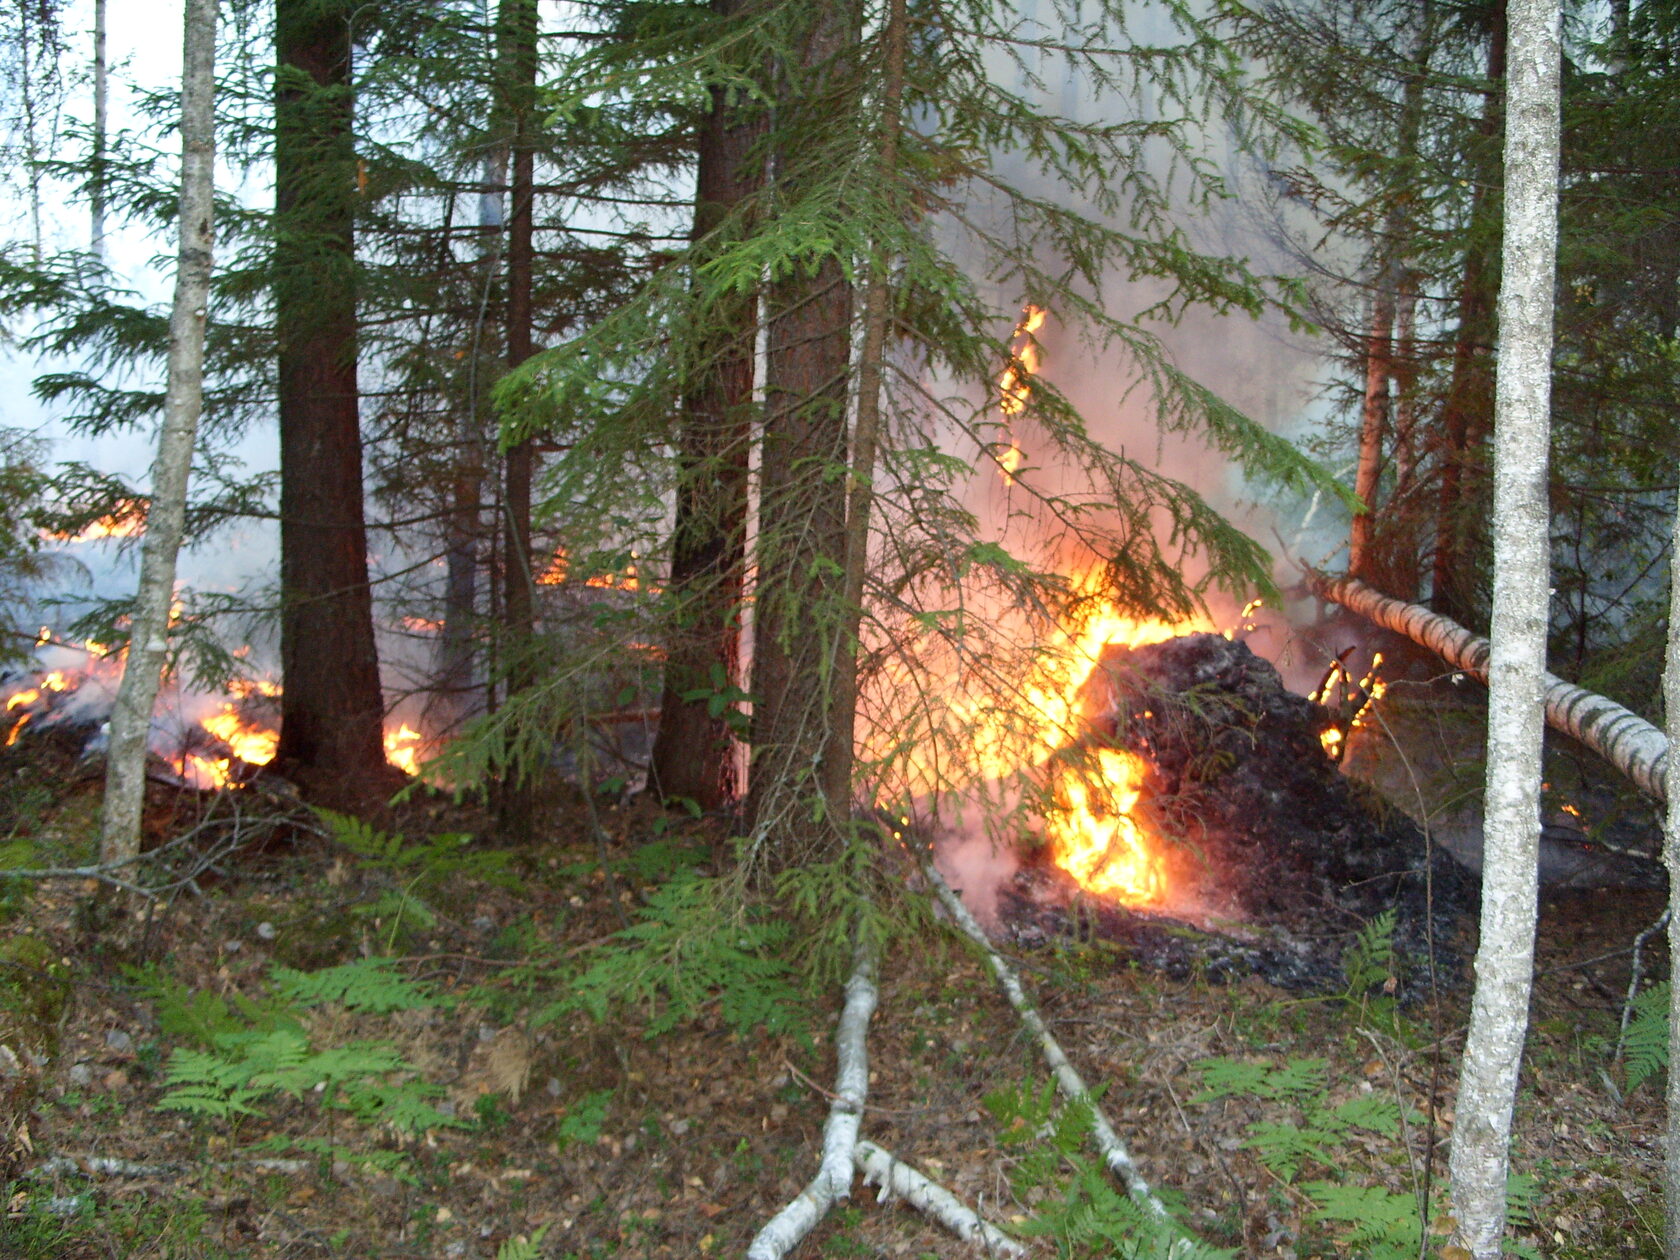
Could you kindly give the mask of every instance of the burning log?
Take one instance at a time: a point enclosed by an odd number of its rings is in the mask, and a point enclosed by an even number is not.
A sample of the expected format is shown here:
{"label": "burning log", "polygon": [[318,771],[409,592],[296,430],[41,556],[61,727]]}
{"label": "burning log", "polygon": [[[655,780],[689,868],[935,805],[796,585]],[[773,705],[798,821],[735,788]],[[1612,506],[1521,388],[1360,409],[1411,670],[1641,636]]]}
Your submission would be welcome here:
{"label": "burning log", "polygon": [[[1547,673],[1545,677],[1545,712],[1548,725],[1590,747],[1656,801],[1666,801],[1665,777],[1667,742],[1663,732],[1615,702]],[[1485,683],[1491,644],[1450,620],[1417,605],[1390,598],[1354,578],[1335,579],[1308,571],[1308,585],[1315,594],[1344,607],[1431,650],[1457,668]]]}

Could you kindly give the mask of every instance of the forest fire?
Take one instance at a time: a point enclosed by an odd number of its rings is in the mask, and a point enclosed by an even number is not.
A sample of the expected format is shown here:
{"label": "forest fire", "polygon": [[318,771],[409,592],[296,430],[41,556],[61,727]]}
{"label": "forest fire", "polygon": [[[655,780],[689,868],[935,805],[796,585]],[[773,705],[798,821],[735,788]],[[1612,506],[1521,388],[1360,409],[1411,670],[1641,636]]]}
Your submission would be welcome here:
{"label": "forest fire", "polygon": [[[255,770],[272,762],[280,745],[274,703],[282,693],[279,684],[264,678],[229,679],[224,697],[207,697],[194,692],[168,691],[166,703],[177,719],[155,723],[151,742],[154,751],[182,783],[204,791],[241,787]],[[78,643],[59,640],[44,630],[37,644],[55,653],[74,652],[86,658],[81,666],[60,665],[14,683],[8,692],[0,682],[0,747],[14,747],[29,726],[85,730],[91,739],[110,711],[120,676],[121,656],[94,642]],[[419,775],[425,737],[408,723],[392,721],[382,737],[387,760],[408,775]],[[185,715],[196,708],[203,714],[195,719]]]}

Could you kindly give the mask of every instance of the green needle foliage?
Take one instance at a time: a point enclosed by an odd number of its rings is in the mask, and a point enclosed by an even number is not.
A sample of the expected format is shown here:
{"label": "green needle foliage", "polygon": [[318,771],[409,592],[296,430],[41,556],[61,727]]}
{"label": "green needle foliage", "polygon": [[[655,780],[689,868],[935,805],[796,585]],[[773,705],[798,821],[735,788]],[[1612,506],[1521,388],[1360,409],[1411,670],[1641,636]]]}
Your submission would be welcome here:
{"label": "green needle foliage", "polygon": [[[826,693],[848,653],[860,660],[857,781],[877,802],[967,786],[977,718],[1021,712],[1020,682],[1054,630],[1101,600],[1146,617],[1184,618],[1212,591],[1269,588],[1270,559],[1200,495],[1137,451],[1110,450],[1055,382],[1036,378],[1006,433],[998,388],[1023,304],[1043,306],[1116,376],[1114,396],[1149,406],[1160,434],[1192,434],[1250,478],[1297,491],[1341,493],[1320,469],[1176,367],[1161,333],[1191,307],[1251,316],[1294,311],[1292,282],[1195,247],[1184,219],[1229,197],[1225,159],[1207,140],[1259,147],[1294,124],[1250,89],[1237,60],[1189,5],[1162,3],[1139,29],[1124,3],[1003,5],[966,0],[912,4],[900,79],[888,6],[860,2],[846,49],[815,70],[798,62],[809,5],[765,0],[728,11],[686,4],[608,8],[623,38],[590,44],[561,64],[549,97],[556,130],[585,125],[602,110],[701,109],[714,96],[764,124],[764,180],[703,237],[661,256],[629,297],[511,374],[497,390],[505,443],[547,433],[559,447],[545,467],[540,515],[577,554],[601,547],[604,531],[645,556],[669,552],[665,504],[678,480],[676,418],[716,365],[718,319],[740,320],[740,294],[775,296],[826,275],[861,296],[884,277],[879,452],[861,452],[856,432],[817,442],[796,473],[812,495],[863,484],[868,527],[854,495],[840,544],[804,536],[812,527],[765,485],[751,566],[792,554],[811,570],[774,588],[807,592],[797,609],[774,605],[775,622],[836,646],[798,685]],[[987,520],[973,506],[1016,434],[1027,436],[1035,465],[1017,469],[1005,507]],[[686,589],[641,593],[654,624],[684,626]],[[799,824],[812,833],[829,823],[812,768],[787,770],[811,805]],[[520,747],[518,728],[543,721],[538,710],[499,715],[487,730],[503,749]],[[1115,275],[1140,283],[1143,310],[1117,310],[1104,299]],[[1078,115],[1046,106],[1058,82],[1075,82],[1089,103]],[[863,548],[862,607],[845,606],[842,573]],[[721,678],[715,694],[761,696],[747,679]],[[844,372],[855,391],[864,367],[855,348]]]}

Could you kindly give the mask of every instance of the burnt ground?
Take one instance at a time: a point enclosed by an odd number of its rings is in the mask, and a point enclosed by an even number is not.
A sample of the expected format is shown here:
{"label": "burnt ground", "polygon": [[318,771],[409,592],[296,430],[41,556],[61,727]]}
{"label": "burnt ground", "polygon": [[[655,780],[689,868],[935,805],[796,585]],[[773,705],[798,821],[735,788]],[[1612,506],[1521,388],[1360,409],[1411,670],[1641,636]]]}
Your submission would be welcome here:
{"label": "burnt ground", "polygon": [[[522,851],[463,846],[500,864],[459,862],[439,877],[401,859],[440,832],[481,832],[485,820],[445,800],[416,799],[389,821],[410,843],[379,858],[345,847],[278,794],[243,798],[241,824],[249,838],[153,915],[147,929],[94,905],[79,882],[38,883],[6,897],[0,1002],[6,1188],[0,1255],[23,1257],[492,1257],[547,1228],[536,1254],[553,1257],[739,1255],[757,1227],[812,1175],[833,1074],[830,1034],[839,994],[826,984],[786,1032],[733,1031],[719,1002],[654,1036],[645,1008],[540,1017],[678,866],[706,862],[719,835],[706,821],[677,823],[635,802],[587,811],[571,800],[552,802],[549,842]],[[1012,950],[1047,1019],[1150,1175],[1202,1237],[1245,1256],[1378,1255],[1320,1212],[1306,1188],[1315,1180],[1367,1187],[1395,1202],[1441,1180],[1468,992],[1446,983],[1401,1008],[1382,993],[1288,992],[1251,977],[1162,974],[1107,942],[1058,940]],[[1533,1036],[1519,1110],[1518,1165],[1537,1178],[1527,1239],[1545,1254],[1565,1257],[1660,1256],[1660,1081],[1627,1092],[1625,1067],[1612,1059],[1632,935],[1660,912],[1660,893],[1559,894],[1544,906]],[[1074,1165],[1000,1099],[1039,1092],[1049,1075],[977,956],[939,922],[907,914],[895,907],[908,925],[883,960],[864,1131],[1009,1227],[1029,1230],[1064,1198]],[[451,1005],[379,1014],[328,1003],[298,1016],[315,1048],[389,1041],[465,1127],[434,1126],[407,1137],[329,1107],[314,1089],[270,1095],[229,1121],[159,1108],[173,1055],[192,1044],[180,1014],[196,993],[263,998],[276,963],[308,971],[372,955]],[[100,784],[63,748],[26,740],[0,755],[8,864],[87,861]],[[1256,1135],[1310,1122],[1318,1100],[1251,1093],[1198,1101],[1210,1058],[1279,1067],[1322,1058],[1322,1106],[1368,1096],[1404,1103],[1407,1123],[1393,1135],[1353,1128],[1324,1137],[1287,1177],[1261,1161]],[[797,1256],[952,1256],[964,1250],[900,1204],[879,1205],[861,1185]],[[195,826],[215,799],[154,784],[147,827],[155,841]],[[1041,1238],[1034,1254],[1107,1255],[1111,1249]],[[98,1175],[92,1157],[134,1161],[136,1176]],[[215,844],[229,833],[207,825],[194,843]],[[1646,970],[1667,973],[1658,943]],[[260,1159],[301,1160],[276,1172]]]}

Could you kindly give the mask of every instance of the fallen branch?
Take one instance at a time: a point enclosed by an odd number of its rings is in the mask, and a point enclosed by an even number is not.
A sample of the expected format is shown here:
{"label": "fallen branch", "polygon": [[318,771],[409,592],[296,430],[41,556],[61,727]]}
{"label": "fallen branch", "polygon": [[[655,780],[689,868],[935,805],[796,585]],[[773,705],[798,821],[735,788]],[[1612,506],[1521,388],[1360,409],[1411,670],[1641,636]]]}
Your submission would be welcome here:
{"label": "fallen branch", "polygon": [[988,1254],[1012,1257],[1023,1257],[1028,1253],[1022,1245],[980,1217],[948,1191],[890,1153],[868,1140],[860,1140],[855,1147],[855,1161],[867,1184],[880,1186],[878,1201],[885,1202],[892,1197],[899,1197],[963,1240],[984,1247]]}
{"label": "fallen branch", "polygon": [[1035,1037],[1063,1095],[1071,1102],[1089,1109],[1093,1137],[1109,1170],[1121,1181],[1130,1196],[1153,1217],[1164,1222],[1171,1219],[1166,1209],[1137,1168],[1129,1152],[1098,1105],[1086,1085],[1026,995],[1017,974],[997,952],[973,916],[930,862],[924,869],[933,889],[958,926],[983,949],[1003,990],[1025,1026]]}
{"label": "fallen branch", "polygon": [[176,1162],[145,1163],[110,1157],[57,1156],[49,1159],[23,1174],[31,1179],[68,1175],[99,1176],[121,1178],[173,1177],[198,1171],[207,1166],[219,1170],[243,1170],[290,1175],[303,1175],[318,1166],[318,1161],[298,1159],[268,1158],[200,1163]]}
{"label": "fallen branch", "polygon": [[[1555,729],[1587,745],[1652,798],[1667,801],[1664,780],[1668,742],[1661,730],[1615,702],[1547,673],[1543,675],[1546,722]],[[1491,644],[1449,619],[1419,606],[1388,597],[1352,577],[1332,578],[1308,570],[1307,585],[1317,595],[1338,604],[1433,651],[1455,667],[1485,683]]]}
{"label": "fallen branch", "polygon": [[853,1173],[853,1160],[868,1087],[867,1029],[877,1001],[874,949],[859,935],[853,971],[846,984],[846,999],[836,1032],[837,1069],[836,1088],[824,1131],[823,1153],[818,1173],[800,1194],[779,1211],[757,1234],[746,1253],[748,1260],[781,1260],[819,1223],[836,1201],[849,1196]]}

